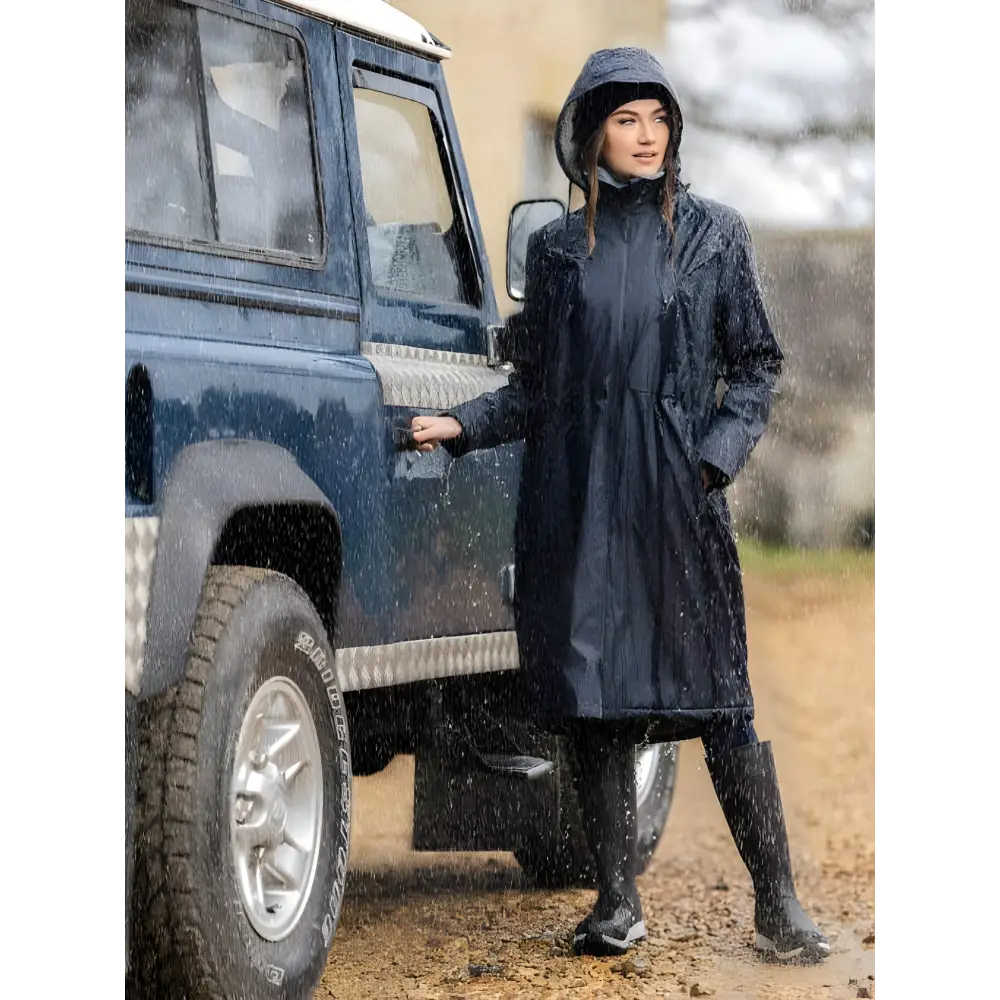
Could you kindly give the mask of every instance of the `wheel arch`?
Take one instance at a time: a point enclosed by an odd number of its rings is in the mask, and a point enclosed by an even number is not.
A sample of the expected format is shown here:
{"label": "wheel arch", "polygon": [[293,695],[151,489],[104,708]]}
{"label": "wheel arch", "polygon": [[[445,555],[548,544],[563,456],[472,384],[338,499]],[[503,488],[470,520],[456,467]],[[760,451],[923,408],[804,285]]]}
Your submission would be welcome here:
{"label": "wheel arch", "polygon": [[274,571],[294,579],[308,595],[320,616],[332,642],[334,636],[341,565],[339,524],[321,504],[298,501],[248,505],[234,510],[224,525],[213,550],[212,565],[246,565]]}
{"label": "wheel arch", "polygon": [[165,690],[181,677],[206,572],[211,565],[249,565],[284,573],[301,585],[315,605],[332,642],[336,620],[342,561],[342,538],[339,517],[327,497],[284,448],[265,442],[233,439],[192,444],[179,452],[169,470],[160,505],[160,528],[151,580],[140,696],[145,699]]}

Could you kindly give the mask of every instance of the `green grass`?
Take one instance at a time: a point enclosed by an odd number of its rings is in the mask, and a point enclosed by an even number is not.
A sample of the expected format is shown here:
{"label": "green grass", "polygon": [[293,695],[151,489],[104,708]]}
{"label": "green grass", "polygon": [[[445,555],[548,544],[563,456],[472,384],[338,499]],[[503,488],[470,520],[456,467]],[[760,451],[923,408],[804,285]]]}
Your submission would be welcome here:
{"label": "green grass", "polygon": [[808,549],[768,545],[747,538],[737,543],[742,567],[746,572],[781,577],[810,575],[837,578],[865,577],[874,575],[875,559],[874,552],[848,548],[838,549]]}

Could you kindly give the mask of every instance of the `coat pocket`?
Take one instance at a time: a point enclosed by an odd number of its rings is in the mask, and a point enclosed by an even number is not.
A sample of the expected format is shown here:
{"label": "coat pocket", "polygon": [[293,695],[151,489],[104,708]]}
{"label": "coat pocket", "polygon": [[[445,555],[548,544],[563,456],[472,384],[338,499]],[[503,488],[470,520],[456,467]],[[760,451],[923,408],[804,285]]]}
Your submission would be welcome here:
{"label": "coat pocket", "polygon": [[669,428],[678,444],[684,467],[675,471],[685,481],[699,519],[705,514],[709,507],[711,495],[706,489],[701,476],[701,464],[696,450],[693,422],[677,399],[668,395],[660,395],[658,399],[657,410]]}
{"label": "coat pocket", "polygon": [[658,412],[667,420],[674,430],[689,463],[693,464],[695,459],[694,441],[692,423],[675,393],[676,387],[676,380],[672,376],[663,380],[663,390],[657,395],[657,404]]}

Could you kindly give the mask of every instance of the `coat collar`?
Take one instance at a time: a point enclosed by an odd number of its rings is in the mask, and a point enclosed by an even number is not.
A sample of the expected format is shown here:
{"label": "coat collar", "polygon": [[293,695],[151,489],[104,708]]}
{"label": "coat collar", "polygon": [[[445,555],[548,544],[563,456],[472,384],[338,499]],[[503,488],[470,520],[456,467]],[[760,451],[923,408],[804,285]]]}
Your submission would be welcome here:
{"label": "coat collar", "polygon": [[713,216],[699,199],[689,194],[686,187],[682,186],[676,194],[674,219],[678,251],[675,265],[679,275],[688,274],[698,269],[716,256],[723,250],[725,243],[722,233]]}
{"label": "coat collar", "polygon": [[[720,253],[724,246],[723,236],[712,215],[698,198],[689,194],[686,187],[681,186],[676,194],[675,207],[675,230],[678,249],[674,262],[678,276],[682,277],[700,268]],[[554,257],[567,263],[581,263],[589,258],[584,213],[582,208],[570,214],[562,221],[553,224],[546,235],[546,251]]]}

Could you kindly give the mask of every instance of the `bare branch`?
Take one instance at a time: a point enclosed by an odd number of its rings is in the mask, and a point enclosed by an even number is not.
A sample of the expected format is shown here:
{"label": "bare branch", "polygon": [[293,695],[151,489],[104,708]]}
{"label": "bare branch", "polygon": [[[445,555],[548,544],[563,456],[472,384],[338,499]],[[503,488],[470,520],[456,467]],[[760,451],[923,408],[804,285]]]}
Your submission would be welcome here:
{"label": "bare branch", "polygon": [[874,133],[869,120],[841,122],[823,121],[812,122],[797,133],[783,133],[715,122],[695,120],[692,124],[718,134],[753,142],[779,149],[789,148],[804,141],[829,138],[848,143],[873,140]]}
{"label": "bare branch", "polygon": [[[874,0],[840,0],[832,3],[827,0],[774,0],[774,8],[782,7],[788,15],[812,18],[830,30],[844,32],[856,28],[860,20],[874,10]],[[722,12],[735,6],[755,6],[747,0],[687,0],[687,2],[672,2],[669,6],[668,14],[670,22],[693,21],[719,17]]]}
{"label": "bare branch", "polygon": [[783,149],[809,139],[836,139],[841,142],[879,141],[879,123],[877,114],[864,110],[845,118],[830,118],[818,115],[808,118],[799,129],[772,129],[721,121],[715,115],[713,105],[704,99],[688,96],[684,106],[684,123],[707,131],[772,147],[776,149]]}

